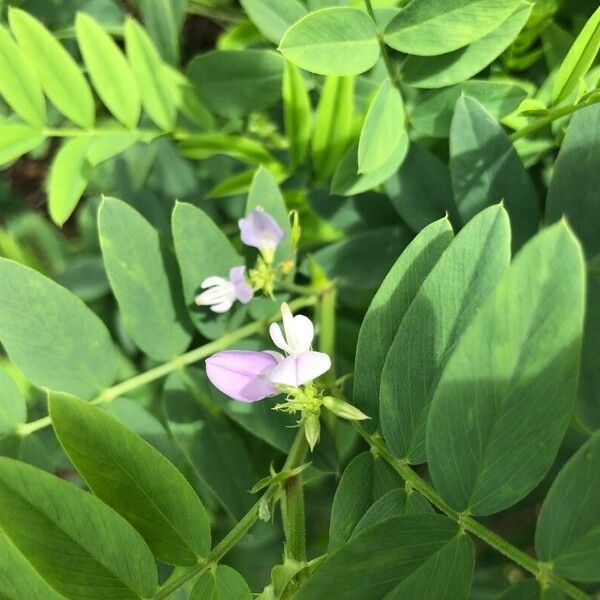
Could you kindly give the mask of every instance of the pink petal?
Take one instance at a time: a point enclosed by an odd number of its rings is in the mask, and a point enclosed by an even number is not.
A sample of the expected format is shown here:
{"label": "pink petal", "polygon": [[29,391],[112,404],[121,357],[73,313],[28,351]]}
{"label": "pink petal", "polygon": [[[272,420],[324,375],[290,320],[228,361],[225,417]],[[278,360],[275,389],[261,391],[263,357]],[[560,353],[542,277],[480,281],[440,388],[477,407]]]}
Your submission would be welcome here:
{"label": "pink petal", "polygon": [[209,379],[217,389],[234,399],[247,403],[254,402],[278,393],[277,388],[269,382],[268,378],[271,370],[277,365],[277,359],[267,352],[261,352],[237,350],[217,352],[206,360],[206,372]]}
{"label": "pink petal", "polygon": [[246,245],[255,247],[262,250],[274,249],[285,236],[283,229],[278,224],[272,216],[262,210],[255,209],[244,218],[239,220],[239,224],[241,241]]}

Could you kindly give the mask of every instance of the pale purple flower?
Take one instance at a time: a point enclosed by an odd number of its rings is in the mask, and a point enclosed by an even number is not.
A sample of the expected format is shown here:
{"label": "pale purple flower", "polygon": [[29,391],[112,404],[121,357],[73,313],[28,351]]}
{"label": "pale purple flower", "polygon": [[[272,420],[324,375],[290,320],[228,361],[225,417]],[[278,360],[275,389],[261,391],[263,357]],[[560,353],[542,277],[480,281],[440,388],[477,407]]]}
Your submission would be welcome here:
{"label": "pale purple flower", "polygon": [[278,356],[267,352],[236,350],[230,350],[217,353],[206,359],[206,373],[212,384],[225,394],[236,400],[247,403],[251,403],[279,393],[277,388],[269,382],[269,375],[278,362]]}
{"label": "pale purple flower", "polygon": [[311,347],[314,336],[314,327],[312,321],[303,315],[293,316],[287,304],[283,303],[281,307],[284,333],[279,325],[275,323],[271,324],[269,331],[274,344],[285,352],[288,356],[279,361],[270,374],[271,383],[296,387],[304,384],[314,379],[329,370],[331,366],[331,358],[325,353],[312,351]]}
{"label": "pale purple flower", "polygon": [[241,235],[241,241],[246,245],[255,247],[262,251],[273,252],[277,246],[285,236],[283,229],[279,226],[275,219],[263,210],[259,208],[252,211],[246,217],[239,220],[238,223]]}
{"label": "pale purple flower", "polygon": [[252,299],[253,295],[252,289],[245,279],[245,266],[232,267],[230,271],[228,280],[218,276],[211,276],[202,281],[201,286],[204,291],[195,297],[195,303],[199,306],[209,306],[212,311],[218,313],[223,313],[229,310],[235,301],[237,300],[244,304],[248,303]]}

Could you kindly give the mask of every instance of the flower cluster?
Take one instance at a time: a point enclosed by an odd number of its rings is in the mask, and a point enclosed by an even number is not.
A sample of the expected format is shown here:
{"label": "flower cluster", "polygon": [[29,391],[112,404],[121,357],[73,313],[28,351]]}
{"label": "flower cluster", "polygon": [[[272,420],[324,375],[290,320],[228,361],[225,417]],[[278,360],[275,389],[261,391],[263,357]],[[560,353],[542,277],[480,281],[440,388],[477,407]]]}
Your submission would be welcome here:
{"label": "flower cluster", "polygon": [[323,394],[312,382],[331,368],[331,359],[326,353],[313,351],[314,325],[305,315],[293,315],[288,305],[284,303],[281,307],[283,327],[276,323],[271,324],[269,331],[273,342],[284,354],[272,350],[258,351],[228,350],[216,353],[206,360],[206,372],[209,379],[221,392],[238,401],[250,403],[283,393],[287,395],[286,402],[276,405],[275,409],[290,413],[300,413],[299,423],[304,425],[307,439],[312,449],[319,439],[320,431],[319,419],[321,408],[326,408],[342,418],[357,420],[368,418],[360,411],[346,402]]}
{"label": "flower cluster", "polygon": [[195,297],[195,303],[199,306],[208,306],[214,313],[223,313],[228,311],[236,300],[244,304],[250,301],[257,290],[264,290],[267,294],[272,295],[275,281],[275,272],[273,265],[276,247],[285,237],[284,232],[272,216],[260,209],[255,209],[244,218],[239,220],[238,224],[240,229],[241,240],[245,245],[257,248],[260,252],[260,256],[254,269],[249,272],[250,284],[246,278],[246,267],[242,265],[233,267],[230,271],[227,279],[218,275],[212,275],[201,282],[200,286],[203,291]]}

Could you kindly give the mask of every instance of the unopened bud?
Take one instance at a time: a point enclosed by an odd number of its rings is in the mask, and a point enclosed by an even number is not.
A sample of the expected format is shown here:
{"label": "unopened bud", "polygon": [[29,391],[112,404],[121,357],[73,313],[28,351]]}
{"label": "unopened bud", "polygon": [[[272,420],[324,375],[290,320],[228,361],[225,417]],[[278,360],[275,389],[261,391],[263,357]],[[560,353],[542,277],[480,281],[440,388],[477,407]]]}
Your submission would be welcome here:
{"label": "unopened bud", "polygon": [[298,246],[301,235],[301,229],[300,225],[299,214],[297,210],[290,211],[291,227],[291,241],[292,249],[294,253]]}
{"label": "unopened bud", "polygon": [[311,450],[312,451],[318,442],[320,438],[320,421],[319,416],[312,414],[306,418],[304,422],[305,436]]}
{"label": "unopened bud", "polygon": [[331,396],[323,397],[323,405],[330,411],[343,419],[352,420],[364,420],[370,418],[357,408],[345,401]]}

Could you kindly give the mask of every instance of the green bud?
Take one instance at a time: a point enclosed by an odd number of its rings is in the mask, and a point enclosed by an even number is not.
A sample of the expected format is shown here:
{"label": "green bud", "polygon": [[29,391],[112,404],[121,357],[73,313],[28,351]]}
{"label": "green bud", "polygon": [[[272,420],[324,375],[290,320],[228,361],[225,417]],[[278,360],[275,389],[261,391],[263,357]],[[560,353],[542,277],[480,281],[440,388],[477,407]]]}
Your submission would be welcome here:
{"label": "green bud", "polygon": [[318,442],[320,437],[320,421],[319,416],[313,414],[309,414],[304,422],[305,436],[311,450],[312,451]]}
{"label": "green bud", "polygon": [[329,410],[341,418],[349,420],[364,420],[370,418],[357,408],[342,400],[331,396],[328,396],[323,398],[322,404]]}

